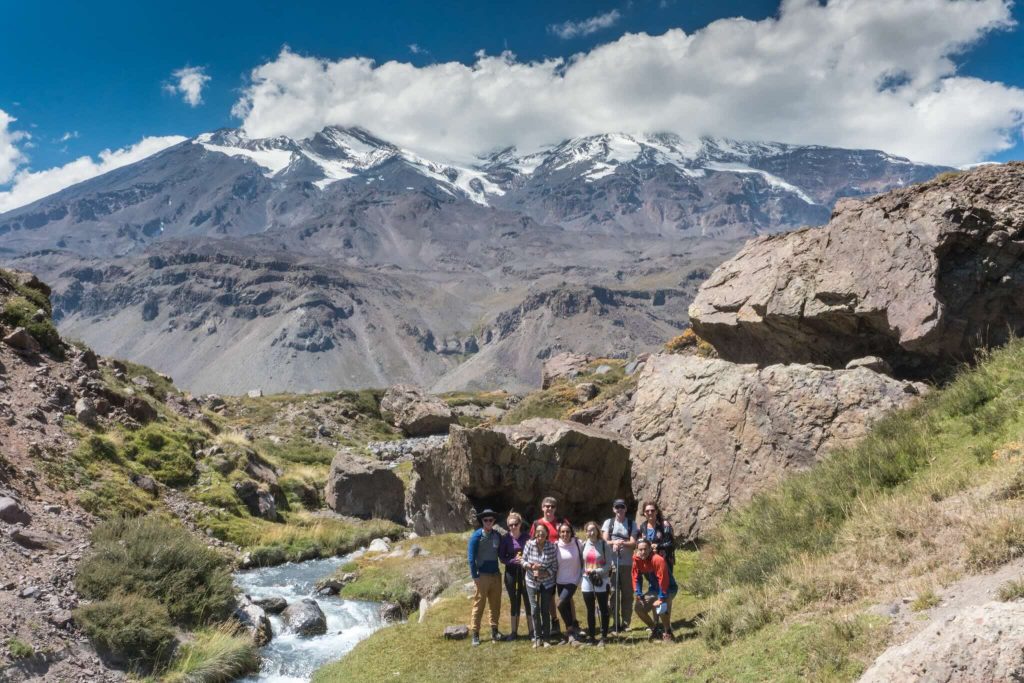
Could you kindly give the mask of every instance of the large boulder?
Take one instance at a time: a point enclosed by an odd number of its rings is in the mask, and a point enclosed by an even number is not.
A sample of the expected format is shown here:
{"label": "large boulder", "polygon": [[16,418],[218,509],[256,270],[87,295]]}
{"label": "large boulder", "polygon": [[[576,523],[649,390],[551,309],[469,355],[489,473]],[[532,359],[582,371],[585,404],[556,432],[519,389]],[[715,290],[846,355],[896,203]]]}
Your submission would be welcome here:
{"label": "large boulder", "polygon": [[972,607],[954,616],[942,616],[933,620],[908,642],[891,648],[882,654],[860,679],[861,683],[879,683],[892,681],[927,682],[1024,681],[1024,602],[1011,602],[992,602]]}
{"label": "large boulder", "polygon": [[291,631],[301,636],[311,636],[325,634],[327,629],[326,617],[316,601],[312,599],[306,598],[291,604],[283,611],[281,615],[286,627]]}
{"label": "large boulder", "polygon": [[446,447],[414,461],[414,474],[408,502],[410,520],[418,533],[461,530],[469,528],[473,509],[486,505],[498,510],[516,509],[525,512],[535,512],[541,498],[550,494],[559,499],[561,513],[576,521],[607,513],[610,502],[617,497],[630,497],[629,449],[626,441],[615,434],[577,423],[545,418],[534,418],[512,426],[464,428],[453,427]]}
{"label": "large boulder", "polygon": [[251,638],[256,646],[261,647],[267,645],[271,640],[273,635],[271,623],[264,608],[254,603],[247,595],[243,595],[238,601],[234,616]]}
{"label": "large boulder", "polygon": [[247,508],[251,514],[269,521],[278,521],[277,505],[274,496],[267,484],[260,484],[250,479],[244,479],[233,484],[233,488],[237,496]]}
{"label": "large boulder", "polygon": [[971,358],[980,345],[1004,343],[1011,334],[1024,332],[1024,162],[986,167],[860,201],[840,201],[828,226],[754,239],[704,283],[690,308],[690,321],[698,335],[712,344],[722,358],[736,362],[807,362],[842,367],[855,358],[872,355],[882,357],[901,376],[922,376]]}
{"label": "large boulder", "polygon": [[337,513],[364,518],[377,517],[401,522],[405,520],[404,505],[405,492],[403,482],[387,464],[358,455],[347,450],[341,450],[333,459],[325,490],[325,498],[328,506]]}
{"label": "large boulder", "polygon": [[421,388],[410,385],[394,385],[386,391],[380,402],[380,410],[383,418],[409,436],[423,436],[447,433],[449,426],[457,422],[457,418],[445,402],[435,397],[425,394]]}
{"label": "large boulder", "polygon": [[542,389],[547,389],[559,379],[572,379],[585,370],[594,357],[588,355],[569,352],[562,352],[544,361],[542,368]]}
{"label": "large boulder", "polygon": [[802,365],[775,365],[763,368],[696,356],[653,355],[640,374],[633,415],[632,484],[637,500],[655,499],[675,525],[677,537],[691,539],[701,536],[727,509],[750,499],[755,493],[767,489],[791,472],[809,467],[831,449],[856,442],[876,419],[913,401],[924,386],[894,379],[867,369],[838,370]]}

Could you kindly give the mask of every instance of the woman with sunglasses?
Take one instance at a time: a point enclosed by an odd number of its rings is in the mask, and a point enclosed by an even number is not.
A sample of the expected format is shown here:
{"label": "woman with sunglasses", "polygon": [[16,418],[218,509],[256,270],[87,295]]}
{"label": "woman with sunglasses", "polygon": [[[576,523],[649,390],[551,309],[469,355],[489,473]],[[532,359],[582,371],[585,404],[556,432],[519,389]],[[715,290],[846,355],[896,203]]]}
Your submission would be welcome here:
{"label": "woman with sunglasses", "polygon": [[498,552],[499,559],[505,565],[504,584],[509,598],[510,610],[511,631],[507,637],[510,642],[517,638],[521,604],[525,605],[526,621],[531,641],[534,633],[530,603],[526,593],[525,573],[522,562],[523,550],[530,537],[529,532],[525,529],[521,515],[515,511],[508,513],[507,522],[508,533],[502,537]]}
{"label": "woman with sunglasses", "polygon": [[604,647],[608,634],[611,614],[609,608],[609,575],[612,564],[611,559],[612,552],[610,546],[601,536],[599,525],[594,521],[590,521],[584,527],[586,539],[582,547],[584,567],[581,589],[587,612],[587,629],[591,642],[596,640],[595,607],[600,607],[601,638],[595,642],[598,647]]}
{"label": "woman with sunglasses", "polygon": [[639,525],[639,537],[650,541],[656,553],[665,559],[671,576],[674,570],[675,556],[674,538],[672,525],[665,519],[658,505],[652,501],[644,502],[641,508],[645,520]]}

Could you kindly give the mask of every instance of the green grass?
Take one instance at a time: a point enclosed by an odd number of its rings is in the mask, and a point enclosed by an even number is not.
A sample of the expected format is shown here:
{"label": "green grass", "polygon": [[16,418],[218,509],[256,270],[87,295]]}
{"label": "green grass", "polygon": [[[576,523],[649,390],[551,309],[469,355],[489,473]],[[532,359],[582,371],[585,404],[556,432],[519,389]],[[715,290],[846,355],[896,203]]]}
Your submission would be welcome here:
{"label": "green grass", "polygon": [[16,638],[10,638],[7,642],[8,651],[12,659],[17,660],[28,659],[34,656],[35,652],[33,647]]}
{"label": "green grass", "polygon": [[22,327],[39,342],[42,347],[61,359],[63,354],[61,339],[48,314],[43,319],[38,321],[34,319],[36,312],[40,308],[38,304],[21,295],[15,295],[6,300],[0,313],[0,320],[11,328]]}
{"label": "green grass", "polygon": [[153,514],[140,518],[111,520],[98,525],[93,532],[93,547],[79,567],[75,586],[86,599],[103,600],[120,593],[140,595],[155,599],[165,606],[172,622],[185,626],[194,626],[222,620],[229,616],[235,605],[233,584],[227,559],[216,551],[207,547],[176,521]]}
{"label": "green grass", "polygon": [[118,592],[98,601],[80,607],[73,612],[76,621],[100,653],[116,662],[123,662],[133,670],[147,672],[158,668],[167,662],[174,648],[176,637],[166,607],[156,600],[149,597]]}
{"label": "green grass", "polygon": [[268,439],[261,439],[256,442],[256,446],[259,451],[273,458],[286,463],[301,464],[312,464],[329,465],[334,457],[334,450],[322,444],[299,437],[293,437],[276,445]]}
{"label": "green grass", "polygon": [[215,629],[206,629],[196,633],[191,641],[184,644],[179,648],[173,661],[161,679],[162,683],[227,683],[258,670],[259,664],[258,650],[248,635],[230,626],[223,626]]}

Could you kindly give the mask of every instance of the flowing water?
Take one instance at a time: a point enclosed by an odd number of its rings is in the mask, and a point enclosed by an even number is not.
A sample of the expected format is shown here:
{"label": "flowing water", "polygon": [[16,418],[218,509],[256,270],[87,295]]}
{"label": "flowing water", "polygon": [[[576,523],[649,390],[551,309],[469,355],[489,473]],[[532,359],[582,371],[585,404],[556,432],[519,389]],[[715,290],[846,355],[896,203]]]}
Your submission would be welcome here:
{"label": "flowing water", "polygon": [[324,664],[340,658],[362,640],[382,626],[376,603],[345,600],[314,595],[316,581],[334,572],[348,558],[328,558],[235,573],[235,584],[254,600],[273,596],[282,597],[291,604],[304,598],[314,598],[327,617],[327,634],[306,639],[284,631],[280,616],[270,615],[273,631],[273,640],[261,650],[262,662],[260,673],[243,681],[282,683],[304,682],[309,681],[314,671]]}

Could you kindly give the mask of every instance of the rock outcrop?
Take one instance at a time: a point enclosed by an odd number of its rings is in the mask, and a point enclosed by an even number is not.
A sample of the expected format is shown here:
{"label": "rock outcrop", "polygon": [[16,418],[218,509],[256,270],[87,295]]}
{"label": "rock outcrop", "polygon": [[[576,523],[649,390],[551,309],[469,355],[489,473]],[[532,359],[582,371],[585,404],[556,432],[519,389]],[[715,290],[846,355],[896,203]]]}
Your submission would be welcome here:
{"label": "rock outcrop", "polygon": [[256,604],[247,596],[242,596],[239,601],[234,614],[235,618],[252,639],[255,645],[262,647],[270,642],[273,635],[271,623],[264,608]]}
{"label": "rock outcrop", "polygon": [[778,482],[786,474],[810,466],[829,450],[858,441],[877,418],[911,403],[924,388],[865,369],[838,370],[802,365],[774,365],[761,369],[752,364],[738,365],[721,360],[679,355],[653,355],[640,375],[633,416],[632,485],[636,499],[655,499],[676,526],[676,537],[692,539],[701,536],[725,511]]}
{"label": "rock outcrop", "polygon": [[485,505],[502,510],[515,509],[525,512],[535,512],[541,498],[550,494],[559,499],[561,513],[575,520],[606,513],[609,501],[617,497],[630,497],[628,445],[618,435],[576,423],[535,417],[513,426],[462,428],[453,426],[446,448],[415,460],[413,480],[407,502],[411,522],[418,533],[463,530],[470,527],[473,508]]}
{"label": "rock outcrop", "polygon": [[593,359],[592,356],[568,352],[562,352],[545,361],[542,367],[542,389],[548,389],[556,380],[565,378],[572,379],[582,372]]}
{"label": "rock outcrop", "polygon": [[981,345],[1004,343],[1011,334],[1024,332],[1024,162],[986,167],[860,201],[840,201],[828,226],[753,239],[736,257],[720,266],[704,284],[690,308],[691,323],[699,336],[711,343],[723,358],[736,362],[807,362],[842,367],[851,360],[871,354],[885,359],[900,376],[923,376],[970,359]]}
{"label": "rock outcrop", "polygon": [[1024,681],[1024,602],[1010,602],[991,602],[973,607],[953,616],[943,616],[931,622],[907,643],[891,648],[881,655],[860,679],[861,683],[955,681]]}
{"label": "rock outcrop", "polygon": [[364,457],[343,449],[333,459],[325,490],[325,498],[328,506],[337,513],[364,518],[376,517],[402,522],[405,518],[404,503],[405,493],[402,481],[387,464]]}
{"label": "rock outcrop", "polygon": [[412,437],[446,433],[449,426],[456,423],[457,419],[448,406],[442,400],[424,393],[422,389],[411,385],[395,385],[387,390],[380,402],[380,410],[384,419],[403,431],[408,436]]}

